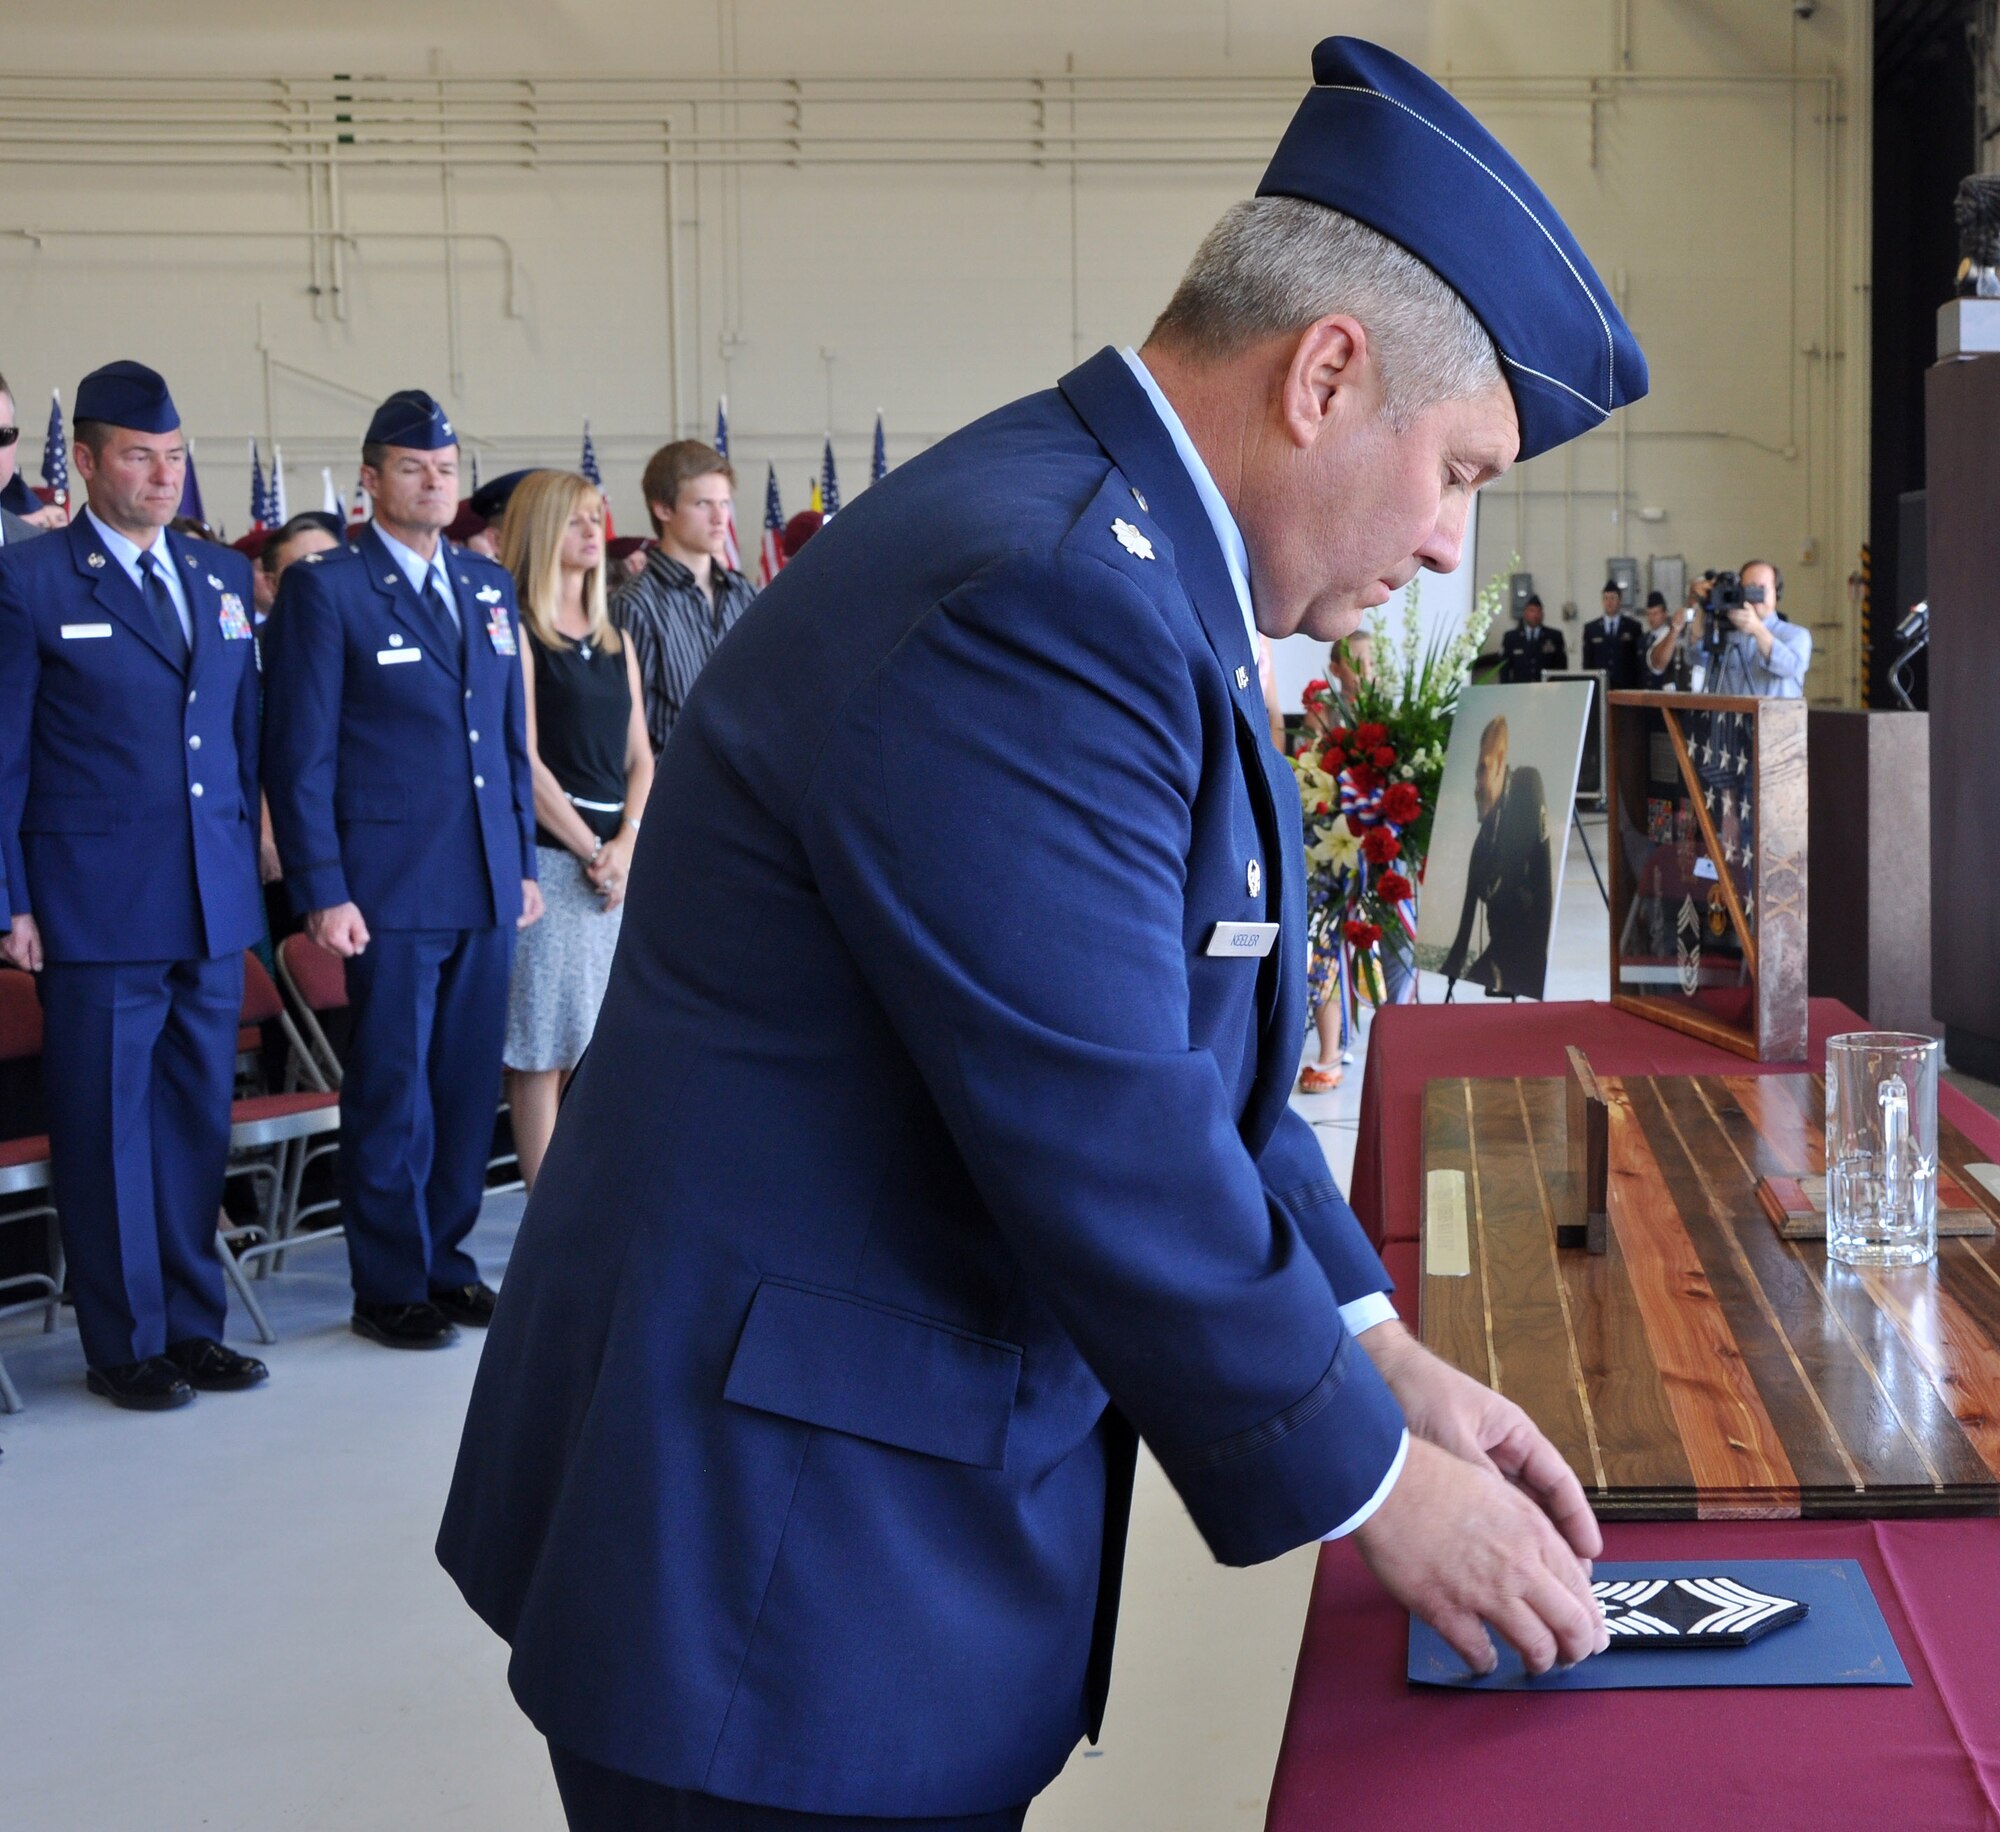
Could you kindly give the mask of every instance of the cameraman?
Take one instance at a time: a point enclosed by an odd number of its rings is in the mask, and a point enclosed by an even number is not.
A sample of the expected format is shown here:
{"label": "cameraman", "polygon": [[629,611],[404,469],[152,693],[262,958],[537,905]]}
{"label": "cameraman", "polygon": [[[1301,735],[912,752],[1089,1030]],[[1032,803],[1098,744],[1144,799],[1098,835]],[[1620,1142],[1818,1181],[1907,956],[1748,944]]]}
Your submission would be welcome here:
{"label": "cameraman", "polygon": [[1811,633],[1781,617],[1779,609],[1783,588],[1782,572],[1770,562],[1755,559],[1741,567],[1739,590],[1731,592],[1729,575],[1720,575],[1707,597],[1707,630],[1701,650],[1706,669],[1703,690],[1711,693],[1773,698],[1802,698],[1812,650]]}

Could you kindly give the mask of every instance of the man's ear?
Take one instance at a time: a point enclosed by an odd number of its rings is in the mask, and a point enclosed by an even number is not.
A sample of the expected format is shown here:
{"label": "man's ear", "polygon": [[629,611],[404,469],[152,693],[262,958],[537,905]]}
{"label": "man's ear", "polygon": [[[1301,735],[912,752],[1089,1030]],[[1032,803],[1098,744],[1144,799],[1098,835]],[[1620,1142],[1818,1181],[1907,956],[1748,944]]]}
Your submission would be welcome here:
{"label": "man's ear", "polygon": [[1372,353],[1366,330],[1358,321],[1344,314],[1333,314],[1314,321],[1297,335],[1281,383],[1281,418],[1288,436],[1300,450],[1309,449],[1321,435],[1328,421],[1346,408],[1373,370]]}

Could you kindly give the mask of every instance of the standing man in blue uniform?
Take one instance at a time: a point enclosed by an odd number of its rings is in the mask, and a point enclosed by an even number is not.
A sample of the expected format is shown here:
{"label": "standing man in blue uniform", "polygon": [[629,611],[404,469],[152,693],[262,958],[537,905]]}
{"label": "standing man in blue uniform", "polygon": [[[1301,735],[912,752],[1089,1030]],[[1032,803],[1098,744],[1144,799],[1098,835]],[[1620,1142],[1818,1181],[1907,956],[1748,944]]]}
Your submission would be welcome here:
{"label": "standing man in blue uniform", "polygon": [[1378,47],[1335,38],[1260,190],[1214,229],[1142,351],[1105,350],[1060,382],[937,444],[846,508],[752,607],[697,681],[663,756],[609,993],[526,1215],[475,1389],[439,1552],[475,1609],[512,1644],[511,1686],[546,1737],[572,1827],[1008,1831],[1103,1711],[1137,1438],[1146,1439],[1218,1558],[1240,1564],[1350,1532],[1382,1583],[1484,1671],[1490,1622],[1537,1672],[1606,1644],[1583,1564],[1602,1543],[1577,1479],[1522,1412],[1426,1353],[1395,1320],[1386,1276],[1288,1097],[1305,1037],[1305,865],[1295,787],[1269,737],[1256,668],[1258,634],[1340,640],[1423,569],[1455,568],[1475,490],[1644,392],[1645,362],[1588,261],[1525,171],[1440,87]]}
{"label": "standing man in blue uniform", "polygon": [[0,844],[14,917],[0,952],[38,975],[46,1028],[42,1064],[61,1224],[90,1388],[126,1408],[171,1409],[203,1389],[247,1388],[265,1379],[265,1365],[222,1346],[226,1291],[214,1237],[226,1162],[245,950],[264,932],[256,868],[258,713],[249,567],[241,554],[165,531],[180,503],[187,449],[165,380],[136,362],[115,362],[86,376],[75,394],[74,459],[89,505],[66,529],[0,551]]}
{"label": "standing man in blue uniform", "polygon": [[457,1324],[485,1325],[495,1300],[465,1245],[481,1203],[500,1084],[507,992],[515,932],[541,915],[514,589],[504,568],[441,539],[457,508],[457,445],[449,420],[430,395],[406,389],[384,401],[367,430],[360,474],[374,517],[350,548],[311,555],[286,571],[267,633],[266,787],[286,884],[311,936],[344,959],[353,1021],[342,1092],[342,1198],[355,1294],[354,1331],[385,1346],[428,1350],[453,1341]]}

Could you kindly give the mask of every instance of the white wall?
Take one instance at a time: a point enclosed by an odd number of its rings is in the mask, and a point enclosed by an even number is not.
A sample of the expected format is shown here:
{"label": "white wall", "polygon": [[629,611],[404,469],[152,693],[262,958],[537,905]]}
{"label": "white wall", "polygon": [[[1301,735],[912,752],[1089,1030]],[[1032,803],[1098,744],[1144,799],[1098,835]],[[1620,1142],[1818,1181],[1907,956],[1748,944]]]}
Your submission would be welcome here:
{"label": "white wall", "polygon": [[1821,628],[1815,689],[1840,692],[1850,667],[1845,580],[1864,534],[1867,7],[1833,0],[1802,25],[1782,0],[1266,0],[1103,0],[1088,9],[1030,0],[1002,9],[925,0],[604,0],[565,7],[353,0],[274,15],[266,0],[179,0],[169,29],[135,30],[129,7],[86,1],[6,23],[0,83],[0,358],[29,427],[95,362],[130,353],[167,371],[194,437],[212,512],[241,527],[249,435],[283,442],[294,505],[317,500],[321,464],[349,482],[368,403],[396,386],[425,385],[445,399],[487,474],[527,461],[572,463],[588,416],[623,525],[638,527],[637,470],[671,431],[706,432],[726,388],[748,523],[770,458],[794,510],[830,427],[848,494],[861,486],[877,406],[896,459],[1110,342],[1140,338],[1212,217],[1250,188],[1307,79],[1310,44],[1327,29],[1377,36],[1453,83],[1535,172],[1617,291],[1653,361],[1655,393],[1617,425],[1521,470],[1488,496],[1474,568],[1484,578],[1518,550],[1552,605],[1592,602],[1608,554],[1681,551],[1697,566],[1770,553],[1786,566],[1792,615]]}

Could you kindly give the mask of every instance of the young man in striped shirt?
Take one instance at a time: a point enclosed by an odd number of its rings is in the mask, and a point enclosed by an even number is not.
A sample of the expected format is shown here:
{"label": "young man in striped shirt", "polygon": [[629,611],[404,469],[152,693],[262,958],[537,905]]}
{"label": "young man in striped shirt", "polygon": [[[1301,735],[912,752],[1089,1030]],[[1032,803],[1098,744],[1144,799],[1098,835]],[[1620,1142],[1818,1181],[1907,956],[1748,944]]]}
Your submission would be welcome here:
{"label": "young man in striped shirt", "polygon": [[756,594],[749,580],[724,562],[733,504],[734,473],[727,458],[700,441],[682,440],[661,447],[648,462],[641,484],[658,541],[643,570],[614,594],[612,620],[633,639],[644,692],[647,728],[656,756],[663,750],[697,675]]}

